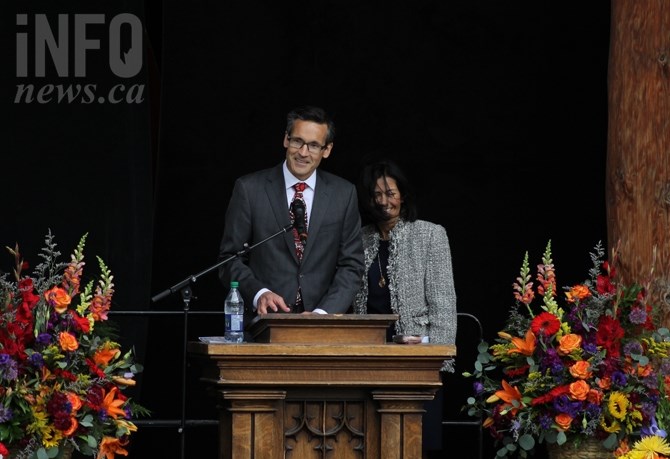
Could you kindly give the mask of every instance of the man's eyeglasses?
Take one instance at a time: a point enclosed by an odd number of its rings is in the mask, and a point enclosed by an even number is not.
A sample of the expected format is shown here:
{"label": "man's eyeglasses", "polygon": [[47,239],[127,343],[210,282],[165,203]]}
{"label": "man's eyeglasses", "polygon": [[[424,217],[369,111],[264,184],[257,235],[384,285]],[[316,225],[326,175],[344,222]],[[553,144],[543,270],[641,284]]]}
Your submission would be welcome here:
{"label": "man's eyeglasses", "polygon": [[323,146],[318,143],[314,142],[307,143],[302,139],[298,137],[292,137],[288,136],[289,146],[296,149],[301,149],[305,144],[309,152],[313,154],[318,154],[327,147]]}

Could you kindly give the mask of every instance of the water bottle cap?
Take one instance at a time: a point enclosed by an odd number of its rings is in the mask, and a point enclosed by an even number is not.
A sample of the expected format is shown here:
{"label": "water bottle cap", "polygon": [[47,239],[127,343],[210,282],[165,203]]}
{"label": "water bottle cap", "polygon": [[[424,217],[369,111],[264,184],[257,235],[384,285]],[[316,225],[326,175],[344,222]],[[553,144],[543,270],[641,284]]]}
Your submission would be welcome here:
{"label": "water bottle cap", "polygon": [[233,288],[237,288],[239,285],[238,281],[231,281],[230,285],[232,289]]}

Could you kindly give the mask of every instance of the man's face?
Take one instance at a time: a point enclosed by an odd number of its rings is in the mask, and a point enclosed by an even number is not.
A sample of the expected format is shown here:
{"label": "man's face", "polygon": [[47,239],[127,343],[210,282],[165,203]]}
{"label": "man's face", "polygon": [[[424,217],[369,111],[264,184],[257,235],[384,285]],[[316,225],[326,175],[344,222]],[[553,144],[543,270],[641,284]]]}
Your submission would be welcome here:
{"label": "man's face", "polygon": [[[308,121],[298,120],[293,125],[292,132],[285,135],[283,144],[286,149],[286,154],[287,166],[290,172],[297,178],[301,180],[307,180],[317,168],[323,158],[327,158],[330,154],[333,144],[325,145],[327,133],[327,125]],[[296,145],[302,145],[298,149]]]}

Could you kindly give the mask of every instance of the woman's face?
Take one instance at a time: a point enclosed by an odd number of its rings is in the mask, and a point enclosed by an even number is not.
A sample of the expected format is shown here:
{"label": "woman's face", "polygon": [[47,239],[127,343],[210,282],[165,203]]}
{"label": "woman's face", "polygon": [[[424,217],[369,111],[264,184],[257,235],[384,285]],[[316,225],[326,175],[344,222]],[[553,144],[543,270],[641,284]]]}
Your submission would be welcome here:
{"label": "woman's face", "polygon": [[391,177],[380,177],[376,183],[374,196],[375,204],[381,207],[382,210],[388,218],[390,220],[395,220],[400,217],[401,207],[403,200],[395,179]]}

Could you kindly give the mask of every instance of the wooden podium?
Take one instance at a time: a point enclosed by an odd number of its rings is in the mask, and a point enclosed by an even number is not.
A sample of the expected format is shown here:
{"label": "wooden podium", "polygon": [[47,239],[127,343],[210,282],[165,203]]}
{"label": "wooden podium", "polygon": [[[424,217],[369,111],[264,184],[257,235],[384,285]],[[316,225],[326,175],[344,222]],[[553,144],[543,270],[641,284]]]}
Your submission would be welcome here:
{"label": "wooden podium", "polygon": [[255,342],[238,344],[190,342],[188,348],[190,356],[202,365],[202,378],[216,399],[219,410],[219,459],[350,459],[420,459],[422,452],[422,419],[424,402],[432,399],[441,382],[440,369],[444,360],[456,355],[456,346],[429,344],[397,344],[385,342],[386,329],[397,319],[397,315],[323,315],[269,314],[255,318],[248,328]]}

